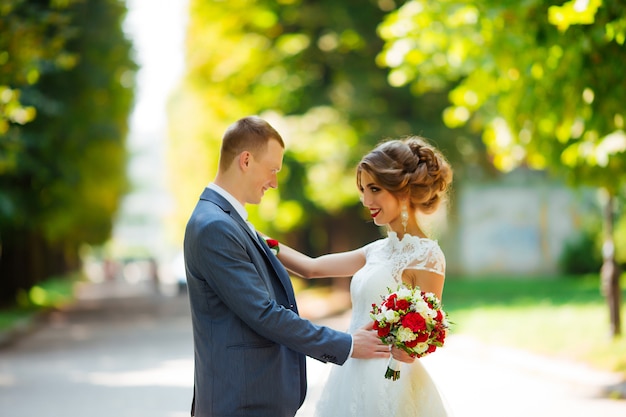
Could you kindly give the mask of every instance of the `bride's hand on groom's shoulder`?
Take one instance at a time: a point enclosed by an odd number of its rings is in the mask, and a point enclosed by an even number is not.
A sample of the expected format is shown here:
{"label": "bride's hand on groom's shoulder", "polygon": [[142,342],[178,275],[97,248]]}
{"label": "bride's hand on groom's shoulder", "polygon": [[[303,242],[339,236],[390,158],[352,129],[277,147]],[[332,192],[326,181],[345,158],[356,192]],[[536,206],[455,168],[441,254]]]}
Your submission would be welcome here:
{"label": "bride's hand on groom's shoulder", "polygon": [[405,351],[394,346],[394,347],[391,348],[391,354],[394,359],[400,362],[409,363],[409,364],[414,362],[415,358],[411,356]]}
{"label": "bride's hand on groom's shoulder", "polygon": [[390,354],[389,346],[383,343],[379,338],[376,330],[373,330],[373,322],[371,322],[357,330],[352,336],[353,340],[353,348],[351,357],[359,359],[388,358]]}

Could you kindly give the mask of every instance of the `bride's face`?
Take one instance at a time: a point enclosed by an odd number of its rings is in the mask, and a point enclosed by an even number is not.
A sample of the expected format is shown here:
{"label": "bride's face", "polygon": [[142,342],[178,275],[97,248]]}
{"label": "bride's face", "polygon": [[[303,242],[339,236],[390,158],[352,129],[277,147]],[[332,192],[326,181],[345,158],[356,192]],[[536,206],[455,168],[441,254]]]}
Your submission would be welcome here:
{"label": "bride's face", "polygon": [[393,231],[397,229],[401,223],[400,216],[401,208],[400,201],[391,193],[377,184],[372,176],[364,170],[360,172],[361,179],[361,190],[362,195],[361,199],[364,206],[369,209],[370,214],[373,219],[375,224],[379,226],[389,225]]}

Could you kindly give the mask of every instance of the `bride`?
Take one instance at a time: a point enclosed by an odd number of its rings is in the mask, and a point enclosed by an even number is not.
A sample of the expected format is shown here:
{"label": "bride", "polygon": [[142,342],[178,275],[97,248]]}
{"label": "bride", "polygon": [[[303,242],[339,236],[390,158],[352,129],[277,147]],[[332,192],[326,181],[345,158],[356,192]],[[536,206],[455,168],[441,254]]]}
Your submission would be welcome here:
{"label": "bride", "polygon": [[[381,302],[381,296],[388,294],[388,288],[395,289],[401,283],[411,287],[418,286],[422,291],[431,292],[441,299],[444,285],[445,269],[445,258],[437,242],[428,238],[417,220],[416,213],[432,214],[445,197],[452,178],[452,169],[440,152],[420,137],[383,142],[363,158],[357,166],[357,184],[362,196],[362,203],[369,211],[375,224],[387,228],[387,236],[355,250],[311,258],[282,244],[278,257],[288,270],[296,275],[307,278],[352,276],[350,288],[352,311],[349,333],[372,322],[369,314],[373,304]],[[388,359],[349,359],[342,367],[333,367],[316,408],[316,417],[375,417],[384,416],[407,417],[437,417],[450,415],[435,384],[421,363],[400,349],[391,348],[392,356],[401,363],[401,378],[395,381],[384,378]]]}

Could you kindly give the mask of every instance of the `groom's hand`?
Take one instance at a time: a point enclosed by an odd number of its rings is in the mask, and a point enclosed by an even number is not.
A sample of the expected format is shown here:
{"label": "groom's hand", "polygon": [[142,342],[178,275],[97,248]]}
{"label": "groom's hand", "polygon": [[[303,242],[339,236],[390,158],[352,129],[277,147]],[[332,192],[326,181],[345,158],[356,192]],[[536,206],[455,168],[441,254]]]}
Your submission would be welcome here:
{"label": "groom's hand", "polygon": [[373,329],[373,321],[358,330],[353,334],[353,348],[351,357],[361,359],[384,358],[388,358],[390,354],[389,346],[385,344],[378,338],[377,331]]}

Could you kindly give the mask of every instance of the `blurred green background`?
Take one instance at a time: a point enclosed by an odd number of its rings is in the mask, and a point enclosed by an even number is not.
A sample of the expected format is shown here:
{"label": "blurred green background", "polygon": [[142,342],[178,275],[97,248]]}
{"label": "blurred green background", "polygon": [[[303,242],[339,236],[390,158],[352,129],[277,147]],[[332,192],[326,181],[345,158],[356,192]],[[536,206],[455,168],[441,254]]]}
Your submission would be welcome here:
{"label": "blurred green background", "polygon": [[[184,18],[183,65],[163,112],[145,114],[149,129],[130,123],[138,93],[137,74],[142,70],[130,33],[126,2],[117,0],[53,1],[0,0],[0,306],[0,326],[8,326],[24,313],[70,301],[72,284],[79,280],[154,279],[172,283],[180,279],[180,249],[185,223],[203,188],[215,176],[220,140],[227,125],[247,114],[258,114],[272,122],[288,144],[278,190],[269,192],[260,206],[248,208],[257,228],[312,255],[358,247],[385,234],[373,225],[360,205],[353,170],[360,157],[382,140],[416,134],[427,137],[444,152],[454,168],[455,180],[449,204],[428,223],[447,256],[448,276],[444,302],[455,318],[455,330],[491,341],[569,357],[626,373],[620,315],[623,293],[619,278],[626,261],[626,217],[623,210],[626,174],[625,94],[623,83],[626,31],[626,13],[621,1],[504,2],[500,1],[288,0],[188,1]],[[300,291],[346,291],[347,280],[323,279],[310,283],[295,279]],[[142,262],[141,276],[130,274],[132,263]],[[144,163],[151,154],[162,163],[157,166]]]}

